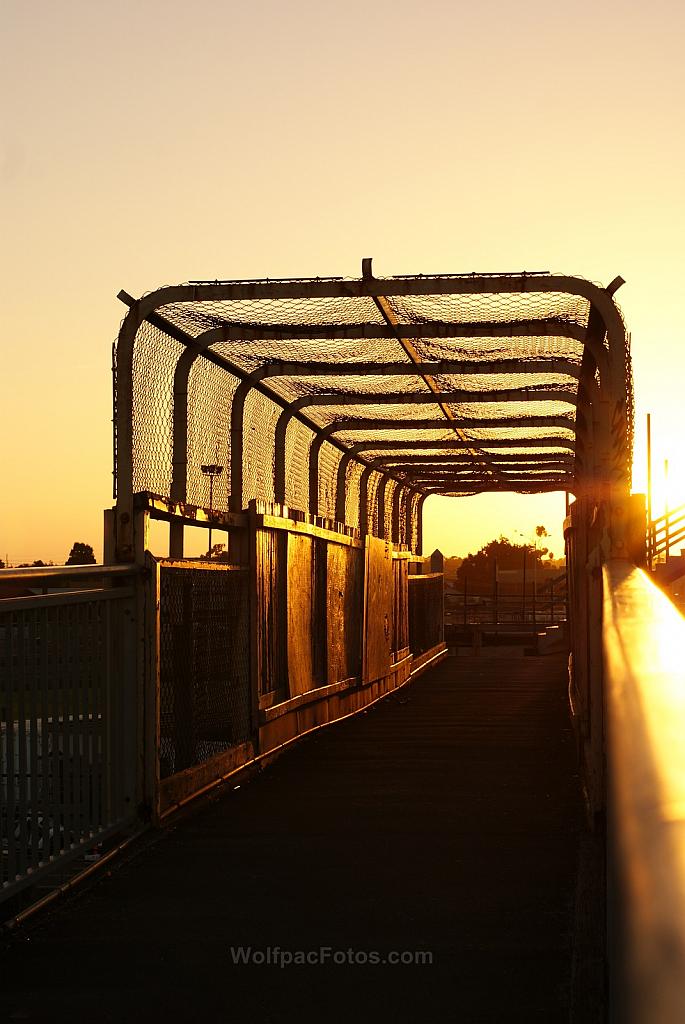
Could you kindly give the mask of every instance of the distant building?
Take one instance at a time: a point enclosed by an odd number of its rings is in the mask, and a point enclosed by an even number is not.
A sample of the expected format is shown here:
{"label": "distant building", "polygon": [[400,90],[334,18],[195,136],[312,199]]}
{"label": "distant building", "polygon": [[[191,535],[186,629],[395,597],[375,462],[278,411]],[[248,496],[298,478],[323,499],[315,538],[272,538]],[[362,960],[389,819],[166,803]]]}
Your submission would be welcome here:
{"label": "distant building", "polygon": [[444,572],[444,556],[440,550],[436,549],[430,556],[430,571],[440,573]]}

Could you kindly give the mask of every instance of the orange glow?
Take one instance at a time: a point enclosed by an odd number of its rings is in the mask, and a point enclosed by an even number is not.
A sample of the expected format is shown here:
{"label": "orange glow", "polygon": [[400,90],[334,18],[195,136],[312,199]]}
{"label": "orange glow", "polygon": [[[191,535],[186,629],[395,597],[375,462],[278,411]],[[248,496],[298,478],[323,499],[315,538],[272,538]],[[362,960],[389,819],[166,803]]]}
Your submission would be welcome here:
{"label": "orange glow", "polygon": [[[562,7],[534,0],[524,5],[352,0],[341,7],[305,0],[234,5],[198,0],[191,19],[180,0],[110,5],[86,3],[28,5],[8,0],[3,13],[5,107],[2,164],[2,400],[0,404],[0,558],[64,560],[75,538],[91,543],[101,558],[102,509],[112,503],[110,346],[125,310],[114,296],[122,286],[136,296],[159,285],[192,279],[327,274],[359,275],[362,256],[373,256],[376,273],[545,270],[582,275],[605,284],[621,273],[627,282],[617,295],[632,334],[636,389],[636,488],[644,490],[644,415],[652,410],[656,467],[671,459],[672,504],[685,500],[685,453],[682,445],[685,309],[682,299],[682,239],[685,232],[685,137],[679,129],[685,98],[681,43],[685,29],[685,5],[666,0],[643,4],[577,2],[571,19]],[[526,498],[428,501],[425,546],[476,547],[509,528],[510,509],[521,532],[545,522],[559,555],[563,497],[528,499],[529,517],[518,518]],[[655,512],[663,504],[655,471]]]}

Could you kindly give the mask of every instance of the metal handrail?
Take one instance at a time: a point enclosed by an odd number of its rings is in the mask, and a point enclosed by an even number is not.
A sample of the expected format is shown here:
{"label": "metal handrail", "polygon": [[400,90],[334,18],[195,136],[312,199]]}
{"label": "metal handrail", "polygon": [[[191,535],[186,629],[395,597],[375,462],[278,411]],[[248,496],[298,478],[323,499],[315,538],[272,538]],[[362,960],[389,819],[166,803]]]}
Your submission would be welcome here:
{"label": "metal handrail", "polygon": [[682,740],[685,735],[685,620],[644,571],[624,561],[611,561],[604,566],[603,635],[607,721],[607,747],[610,903],[609,955],[614,1018],[636,1024],[678,1024],[685,1019],[685,747]]}
{"label": "metal handrail", "polygon": [[80,579],[91,577],[100,578],[106,576],[132,575],[140,570],[135,564],[108,565],[90,564],[88,565],[60,565],[36,567],[8,568],[0,569],[0,582],[4,581],[37,580],[57,577],[61,578]]}
{"label": "metal handrail", "polygon": [[685,518],[685,504],[684,504],[665,513],[658,517],[654,518],[651,522],[652,529],[656,528],[656,524],[667,520],[671,520],[675,517],[681,518]]}
{"label": "metal handrail", "polygon": [[685,540],[685,504],[673,509],[654,519],[647,524],[647,532],[646,536],[647,544],[648,566],[653,569],[654,559],[660,555],[664,554],[668,557],[671,549],[675,544]]}

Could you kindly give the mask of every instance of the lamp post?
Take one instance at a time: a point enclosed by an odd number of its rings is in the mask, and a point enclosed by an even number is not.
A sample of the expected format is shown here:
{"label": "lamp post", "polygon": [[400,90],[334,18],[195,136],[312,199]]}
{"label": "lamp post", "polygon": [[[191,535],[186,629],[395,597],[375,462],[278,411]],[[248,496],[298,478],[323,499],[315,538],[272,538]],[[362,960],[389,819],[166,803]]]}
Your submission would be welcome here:
{"label": "lamp post", "polygon": [[211,464],[201,465],[201,471],[204,475],[209,477],[210,484],[209,507],[210,516],[209,537],[209,544],[208,555],[211,559],[212,543],[212,535],[211,514],[213,510],[213,482],[214,478],[220,476],[224,467],[215,463]]}
{"label": "lamp post", "polygon": [[527,565],[527,555],[529,547],[532,551],[533,555],[533,589],[532,608],[533,624],[536,625],[537,610],[536,606],[537,590],[537,536],[529,543],[527,537],[522,532],[518,530],[514,532],[524,540],[523,549],[523,584],[522,615],[524,623],[526,616],[526,587]]}

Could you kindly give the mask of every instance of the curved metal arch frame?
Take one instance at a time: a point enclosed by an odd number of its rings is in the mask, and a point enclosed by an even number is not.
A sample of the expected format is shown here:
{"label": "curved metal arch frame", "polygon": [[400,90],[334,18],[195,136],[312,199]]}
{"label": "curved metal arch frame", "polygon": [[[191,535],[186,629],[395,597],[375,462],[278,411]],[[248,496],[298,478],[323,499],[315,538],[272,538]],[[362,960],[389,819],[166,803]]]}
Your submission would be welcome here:
{"label": "curved metal arch frame", "polygon": [[[116,454],[119,479],[117,506],[119,556],[132,550],[130,541],[132,500],[133,352],[137,330],[144,320],[162,319],[156,311],[171,302],[222,300],[230,298],[401,295],[458,294],[534,292],[564,292],[581,296],[590,301],[597,328],[592,332],[588,323],[578,391],[579,400],[589,398],[592,410],[593,463],[597,454],[597,435],[612,435],[617,442],[612,460],[605,449],[602,458],[607,480],[624,490],[628,472],[625,457],[627,442],[626,375],[625,332],[621,318],[612,300],[612,285],[606,290],[576,278],[527,276],[492,276],[453,278],[376,279],[367,275],[363,280],[352,282],[335,281],[239,282],[216,285],[185,285],[162,289],[132,303],[121,329],[117,354],[118,401],[116,407]],[[180,400],[182,392],[181,381],[175,373],[175,392]],[[587,439],[579,437],[580,448],[587,448]],[[436,326],[431,325],[431,336],[439,336]],[[175,481],[175,491],[180,489],[180,473]],[[590,433],[590,426],[581,424],[586,435]],[[234,374],[244,380],[244,371]],[[412,325],[411,335],[419,335]],[[195,349],[197,339],[189,339]],[[348,375],[355,369],[348,364]],[[599,389],[594,385],[598,373]],[[195,361],[188,356],[189,367]],[[609,345],[603,346],[605,334]],[[317,426],[306,422],[315,431]],[[187,404],[187,377],[185,398]]]}

